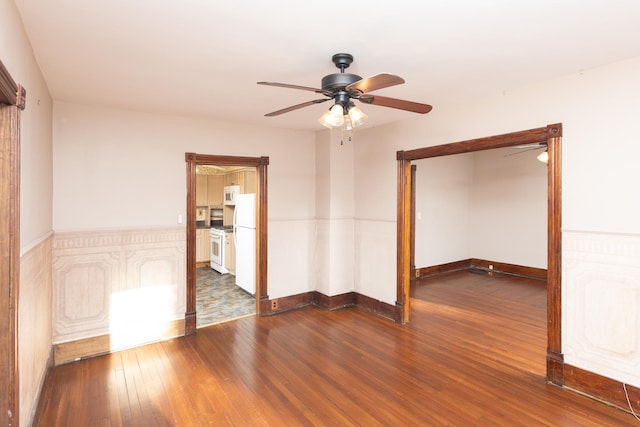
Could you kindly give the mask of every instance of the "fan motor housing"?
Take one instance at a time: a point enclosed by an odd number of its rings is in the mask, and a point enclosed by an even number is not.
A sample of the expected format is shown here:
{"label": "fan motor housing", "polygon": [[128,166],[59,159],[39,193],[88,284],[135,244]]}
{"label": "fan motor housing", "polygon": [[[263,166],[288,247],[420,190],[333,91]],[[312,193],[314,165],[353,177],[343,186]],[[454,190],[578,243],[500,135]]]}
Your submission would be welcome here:
{"label": "fan motor housing", "polygon": [[321,82],[323,90],[328,90],[341,89],[362,79],[363,78],[355,74],[345,73],[335,73],[323,77]]}

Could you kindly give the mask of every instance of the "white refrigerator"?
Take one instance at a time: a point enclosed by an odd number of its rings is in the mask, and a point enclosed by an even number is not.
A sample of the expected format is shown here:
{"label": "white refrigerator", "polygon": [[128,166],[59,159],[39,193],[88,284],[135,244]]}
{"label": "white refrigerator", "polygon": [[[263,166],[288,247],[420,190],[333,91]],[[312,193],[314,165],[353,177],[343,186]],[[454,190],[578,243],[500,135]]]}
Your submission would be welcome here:
{"label": "white refrigerator", "polygon": [[234,234],[236,254],[236,284],[249,293],[254,295],[256,291],[256,201],[255,194],[238,194],[236,200],[234,214]]}

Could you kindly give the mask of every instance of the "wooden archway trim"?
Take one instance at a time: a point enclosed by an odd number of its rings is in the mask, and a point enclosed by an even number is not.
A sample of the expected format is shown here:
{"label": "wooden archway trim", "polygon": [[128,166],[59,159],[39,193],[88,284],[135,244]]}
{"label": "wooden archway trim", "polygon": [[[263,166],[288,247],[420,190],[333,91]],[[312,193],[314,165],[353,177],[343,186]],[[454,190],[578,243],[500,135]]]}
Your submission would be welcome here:
{"label": "wooden archway trim", "polygon": [[207,165],[256,167],[256,198],[258,206],[258,214],[256,220],[256,313],[260,315],[268,311],[267,258],[267,169],[269,162],[269,157],[247,157],[210,155],[191,153],[185,153],[185,157],[187,173],[187,196],[186,281],[185,336],[195,333],[197,324],[196,319],[196,226],[196,165]]}
{"label": "wooden archway trim", "polygon": [[25,108],[25,90],[13,80],[5,66],[0,61],[0,343],[0,377],[2,381],[0,388],[0,425],[19,425],[18,317],[20,257],[20,200],[20,111]]}
{"label": "wooden archway trim", "polygon": [[411,263],[410,237],[413,212],[412,205],[412,186],[411,161],[416,160],[526,144],[546,142],[548,147],[548,197],[547,222],[548,226],[547,299],[547,379],[556,384],[562,384],[564,376],[563,369],[564,364],[561,349],[561,177],[561,154],[562,124],[553,124],[547,126],[523,131],[404,151],[397,151],[398,171],[397,196],[397,287],[396,320],[403,324],[410,320],[410,300],[409,296]]}

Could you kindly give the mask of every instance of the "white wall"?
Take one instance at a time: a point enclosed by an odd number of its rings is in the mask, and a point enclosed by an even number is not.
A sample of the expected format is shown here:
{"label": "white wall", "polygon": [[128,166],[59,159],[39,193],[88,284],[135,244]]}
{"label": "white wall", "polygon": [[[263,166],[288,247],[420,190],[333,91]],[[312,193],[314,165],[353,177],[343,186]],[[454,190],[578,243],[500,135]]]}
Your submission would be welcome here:
{"label": "white wall", "polygon": [[316,134],[316,207],[317,221],[315,253],[315,289],[328,297],[354,291],[354,160],[353,143],[346,141],[341,141],[341,132],[325,130]]}
{"label": "white wall", "polygon": [[474,211],[472,206],[474,161],[474,154],[461,154],[459,155],[433,158],[416,161],[416,203],[415,264],[418,268],[453,262],[474,257],[479,258],[472,252],[473,236],[472,220]]}
{"label": "white wall", "polygon": [[[441,144],[539,127],[562,121],[564,127],[563,148],[563,256],[576,262],[563,262],[563,347],[565,362],[639,386],[640,344],[640,265],[636,249],[640,244],[640,200],[635,196],[640,176],[637,160],[640,156],[640,122],[637,118],[640,107],[640,57],[628,60],[554,79],[488,98],[459,105],[435,106],[430,114],[379,128],[360,131],[355,147],[356,169],[356,222],[375,216],[376,228],[389,232],[389,222],[395,221],[396,191],[396,151]],[[395,286],[395,262],[389,262],[384,273],[366,283],[355,283],[365,295],[380,295]],[[395,239],[390,238],[381,247],[386,259],[395,260]],[[584,233],[595,233],[604,241],[596,245],[582,238]],[[359,256],[356,268],[374,264],[377,259]],[[597,284],[591,279],[578,271],[599,272]],[[605,339],[606,332],[618,329],[625,330],[624,334]],[[606,326],[595,332],[597,339],[586,329],[597,324]],[[626,275],[612,274],[612,270],[624,271]],[[617,243],[623,236],[626,242],[623,247]],[[579,261],[575,259],[574,250],[580,253]],[[609,316],[617,308],[616,316]],[[626,301],[622,306],[615,302]]]}
{"label": "white wall", "polygon": [[51,344],[51,258],[52,206],[52,152],[51,119],[52,102],[48,89],[33,55],[31,46],[13,1],[2,1],[0,5],[0,59],[15,81],[26,89],[26,108],[21,114],[20,203],[20,275],[18,331],[20,426],[27,425],[31,418],[49,357]]}
{"label": "white wall", "polygon": [[544,150],[525,152],[513,155],[516,150],[508,148],[474,153],[471,217],[471,251],[475,258],[545,269],[547,268],[547,166],[536,159],[537,155]]}
{"label": "white wall", "polygon": [[52,185],[51,179],[52,173],[51,154],[52,150],[51,119],[52,99],[32,52],[32,48],[23,28],[21,20],[13,2],[1,2],[0,7],[0,59],[11,74],[15,81],[26,89],[26,108],[21,114],[21,209],[20,228],[22,252],[39,240],[44,238],[51,231]]}
{"label": "white wall", "polygon": [[546,269],[547,243],[547,167],[535,158],[543,150],[531,151],[519,151],[509,148],[457,155],[416,160],[416,267],[431,266],[471,258],[476,258]]}

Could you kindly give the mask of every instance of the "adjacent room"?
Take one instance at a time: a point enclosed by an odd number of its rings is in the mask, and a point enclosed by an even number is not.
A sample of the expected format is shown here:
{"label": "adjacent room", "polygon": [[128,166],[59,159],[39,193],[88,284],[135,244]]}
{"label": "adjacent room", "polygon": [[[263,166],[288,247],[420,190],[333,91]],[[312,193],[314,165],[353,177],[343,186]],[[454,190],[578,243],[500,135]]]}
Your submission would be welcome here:
{"label": "adjacent room", "polygon": [[120,1],[103,2],[4,0],[0,3],[0,330],[0,426],[123,425],[639,425],[640,404],[640,202],[637,197],[640,120],[640,4],[627,0],[377,3],[327,1],[316,4],[282,0],[272,2]]}

